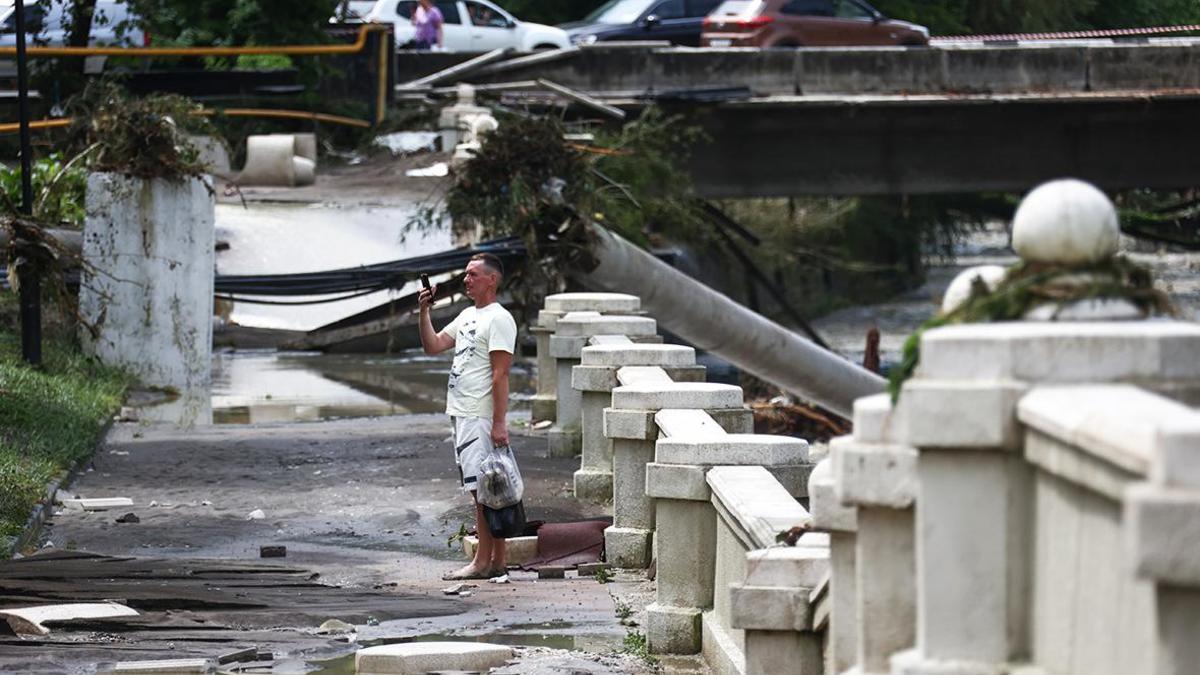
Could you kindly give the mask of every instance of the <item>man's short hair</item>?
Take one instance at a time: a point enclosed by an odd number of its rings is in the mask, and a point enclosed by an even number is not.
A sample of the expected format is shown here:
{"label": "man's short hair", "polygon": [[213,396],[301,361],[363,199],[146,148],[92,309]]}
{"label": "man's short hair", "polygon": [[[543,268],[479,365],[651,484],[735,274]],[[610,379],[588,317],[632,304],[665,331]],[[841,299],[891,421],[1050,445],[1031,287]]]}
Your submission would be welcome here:
{"label": "man's short hair", "polygon": [[473,255],[469,261],[479,261],[502,278],[504,275],[503,265],[500,259],[494,254],[484,252]]}

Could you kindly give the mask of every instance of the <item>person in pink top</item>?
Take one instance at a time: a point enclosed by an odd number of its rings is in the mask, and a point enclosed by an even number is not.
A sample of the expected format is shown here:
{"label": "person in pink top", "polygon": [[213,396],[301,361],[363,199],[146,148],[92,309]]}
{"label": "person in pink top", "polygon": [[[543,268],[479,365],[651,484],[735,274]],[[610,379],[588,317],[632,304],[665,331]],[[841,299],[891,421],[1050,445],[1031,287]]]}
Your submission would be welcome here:
{"label": "person in pink top", "polygon": [[418,5],[412,15],[412,22],[416,29],[413,44],[414,48],[418,50],[431,50],[434,44],[440,48],[443,43],[443,24],[444,18],[441,12],[434,4],[432,0],[418,0]]}

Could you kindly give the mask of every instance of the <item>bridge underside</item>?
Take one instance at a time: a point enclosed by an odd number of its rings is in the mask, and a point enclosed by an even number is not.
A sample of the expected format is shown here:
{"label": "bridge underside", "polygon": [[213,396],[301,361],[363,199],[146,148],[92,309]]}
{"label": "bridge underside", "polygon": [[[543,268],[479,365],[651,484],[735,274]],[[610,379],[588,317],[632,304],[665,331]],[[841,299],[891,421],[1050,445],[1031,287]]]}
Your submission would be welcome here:
{"label": "bridge underside", "polygon": [[785,98],[680,110],[705,129],[712,141],[693,151],[692,170],[698,192],[707,197],[770,197],[816,195],[920,194],[990,191],[1024,191],[1041,181],[1066,176],[1082,178],[1107,189],[1194,187],[1200,185],[1200,91],[1170,96],[1118,96],[984,99],[919,97],[849,101]]}

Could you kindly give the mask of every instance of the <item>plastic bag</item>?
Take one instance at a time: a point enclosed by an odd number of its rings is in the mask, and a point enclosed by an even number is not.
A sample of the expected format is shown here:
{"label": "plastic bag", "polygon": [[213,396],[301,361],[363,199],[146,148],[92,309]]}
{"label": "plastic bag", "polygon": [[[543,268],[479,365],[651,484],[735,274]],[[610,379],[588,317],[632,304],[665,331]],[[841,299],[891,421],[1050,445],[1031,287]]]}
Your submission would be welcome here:
{"label": "plastic bag", "polygon": [[523,497],[523,482],[510,446],[494,447],[481,462],[476,498],[480,504],[493,509],[502,509],[517,504]]}
{"label": "plastic bag", "polygon": [[504,539],[521,536],[524,532],[526,519],[523,502],[518,501],[517,503],[500,509],[495,509],[485,506],[483,508],[484,517],[491,535],[498,539]]}

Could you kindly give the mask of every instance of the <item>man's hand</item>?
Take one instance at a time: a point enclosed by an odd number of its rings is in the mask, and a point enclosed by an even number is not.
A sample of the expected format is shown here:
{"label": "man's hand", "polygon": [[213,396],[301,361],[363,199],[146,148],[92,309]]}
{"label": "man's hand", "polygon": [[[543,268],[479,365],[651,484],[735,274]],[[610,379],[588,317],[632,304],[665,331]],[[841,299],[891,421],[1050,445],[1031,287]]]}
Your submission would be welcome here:
{"label": "man's hand", "polygon": [[506,424],[503,420],[497,420],[493,422],[491,433],[491,437],[494,447],[501,447],[509,445],[509,436]]}
{"label": "man's hand", "polygon": [[434,285],[429,289],[422,289],[419,293],[418,297],[419,307],[422,311],[428,310],[433,302],[438,286]]}

